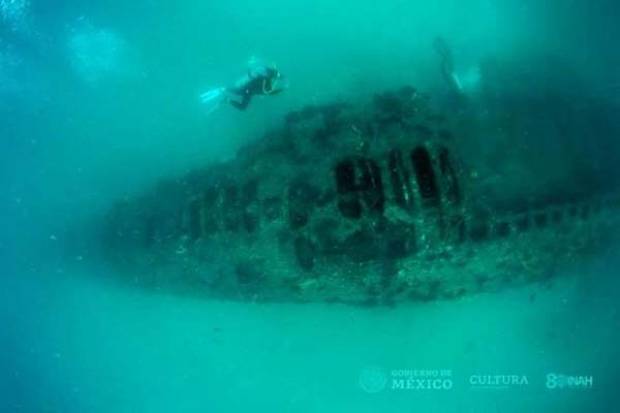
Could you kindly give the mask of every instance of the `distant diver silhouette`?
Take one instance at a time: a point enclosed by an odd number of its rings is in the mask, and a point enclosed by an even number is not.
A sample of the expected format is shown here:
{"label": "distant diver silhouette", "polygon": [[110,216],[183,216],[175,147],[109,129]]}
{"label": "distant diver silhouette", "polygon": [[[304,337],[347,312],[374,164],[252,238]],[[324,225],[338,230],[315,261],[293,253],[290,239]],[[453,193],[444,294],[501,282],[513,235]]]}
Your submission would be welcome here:
{"label": "distant diver silhouette", "polygon": [[247,74],[236,82],[234,86],[228,87],[220,87],[207,91],[200,96],[202,103],[209,106],[209,114],[224,102],[228,103],[237,109],[243,111],[248,107],[253,97],[257,95],[261,95],[265,96],[278,94],[285,90],[286,86],[283,82],[283,77],[275,65],[268,65],[258,62],[255,58],[250,61]]}
{"label": "distant diver silhouette", "polygon": [[440,62],[442,75],[446,83],[454,94],[461,95],[463,90],[460,80],[455,71],[452,52],[447,43],[442,37],[436,37],[433,44],[436,51],[439,55],[441,60]]}

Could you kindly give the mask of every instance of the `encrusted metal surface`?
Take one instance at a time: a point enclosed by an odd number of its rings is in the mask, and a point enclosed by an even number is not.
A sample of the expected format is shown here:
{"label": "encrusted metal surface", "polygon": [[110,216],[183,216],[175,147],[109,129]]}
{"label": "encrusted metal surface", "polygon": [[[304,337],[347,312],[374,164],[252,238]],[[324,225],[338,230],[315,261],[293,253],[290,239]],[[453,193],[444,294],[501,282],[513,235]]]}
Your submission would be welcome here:
{"label": "encrusted metal surface", "polygon": [[[554,268],[598,249],[617,226],[618,196],[566,190],[551,196],[540,191],[540,198],[505,208],[506,198],[479,197],[481,187],[476,187],[476,171],[460,156],[458,138],[476,133],[474,124],[461,116],[450,119],[431,111],[427,98],[408,87],[398,91],[377,95],[372,102],[358,106],[339,104],[306,108],[288,115],[282,128],[242,149],[234,160],[202,169],[182,178],[163,182],[144,196],[118,204],[108,217],[104,239],[109,257],[119,265],[138,270],[142,283],[163,286],[181,286],[210,295],[239,299],[290,301],[324,301],[368,304],[449,298],[519,283],[545,280],[554,275]],[[523,200],[517,192],[511,198]]]}

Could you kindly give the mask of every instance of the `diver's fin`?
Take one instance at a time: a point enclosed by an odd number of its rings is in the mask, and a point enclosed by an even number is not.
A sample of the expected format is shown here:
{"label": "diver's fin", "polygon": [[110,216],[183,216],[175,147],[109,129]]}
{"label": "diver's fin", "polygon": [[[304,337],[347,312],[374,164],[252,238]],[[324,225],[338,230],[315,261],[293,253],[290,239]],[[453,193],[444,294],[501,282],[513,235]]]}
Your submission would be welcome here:
{"label": "diver's fin", "polygon": [[218,88],[212,89],[201,94],[200,97],[201,103],[207,107],[207,113],[210,113],[216,110],[226,99],[226,87],[220,87]]}
{"label": "diver's fin", "polygon": [[222,87],[220,87],[208,91],[201,94],[200,97],[202,103],[207,103],[213,100],[219,99],[220,98],[225,94],[226,88]]}

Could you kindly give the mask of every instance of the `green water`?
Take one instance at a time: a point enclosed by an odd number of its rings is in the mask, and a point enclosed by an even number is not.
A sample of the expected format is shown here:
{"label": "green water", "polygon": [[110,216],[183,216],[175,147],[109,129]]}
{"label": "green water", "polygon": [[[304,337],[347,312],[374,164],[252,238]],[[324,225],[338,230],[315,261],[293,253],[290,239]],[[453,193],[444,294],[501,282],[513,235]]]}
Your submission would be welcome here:
{"label": "green water", "polygon": [[[446,93],[432,40],[441,35],[452,47],[458,72],[465,73],[489,56],[515,63],[514,75],[501,88],[535,96],[541,89],[523,90],[522,79],[533,73],[550,80],[574,74],[566,85],[568,101],[580,101],[582,91],[618,105],[620,55],[617,50],[619,7],[612,1],[397,1],[196,1],[162,2],[150,0],[93,2],[0,0],[0,178],[2,184],[0,212],[0,411],[5,412],[587,412],[616,412],[618,317],[618,246],[606,245],[594,257],[576,266],[560,267],[558,281],[447,301],[372,308],[319,304],[263,304],[206,300],[136,287],[130,276],[123,283],[103,261],[91,225],[117,200],[141,193],[162,177],[175,176],[215,160],[230,159],[237,149],[279,124],[285,114],[306,104],[355,99],[407,83],[439,96]],[[274,61],[291,82],[288,91],[274,98],[255,99],[246,113],[223,107],[208,116],[197,97],[207,89],[231,84],[244,73],[251,55]],[[618,122],[615,108],[596,119],[584,119],[584,156],[612,182],[617,182],[617,136],[601,136],[600,127]],[[450,371],[450,389],[398,389],[391,375],[399,371]],[[526,376],[528,384],[490,389],[473,388],[472,382],[486,375]],[[593,377],[593,386],[549,389],[548,373]],[[530,140],[531,148],[562,146],[559,133]],[[558,73],[538,64],[543,55],[560,62]]]}

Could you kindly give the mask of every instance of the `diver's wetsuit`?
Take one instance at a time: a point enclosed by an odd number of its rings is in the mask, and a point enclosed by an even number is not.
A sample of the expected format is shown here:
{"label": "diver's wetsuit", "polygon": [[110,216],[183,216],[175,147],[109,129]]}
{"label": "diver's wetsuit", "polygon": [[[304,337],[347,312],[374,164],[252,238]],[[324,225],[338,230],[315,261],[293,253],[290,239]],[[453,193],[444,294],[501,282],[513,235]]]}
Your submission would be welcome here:
{"label": "diver's wetsuit", "polygon": [[434,47],[440,58],[441,70],[442,76],[449,89],[449,92],[446,96],[447,99],[446,103],[451,110],[463,110],[467,103],[466,95],[463,92],[460,81],[455,72],[455,68],[453,56],[451,49],[443,38],[437,37],[434,42]]}
{"label": "diver's wetsuit", "polygon": [[439,55],[441,60],[441,69],[444,79],[454,93],[460,94],[460,88],[454,76],[454,65],[452,53],[449,47],[443,38],[437,37],[434,42],[435,49]]}
{"label": "diver's wetsuit", "polygon": [[276,69],[267,68],[264,73],[256,74],[249,73],[247,78],[234,87],[228,88],[228,92],[242,97],[240,101],[230,99],[229,102],[232,106],[240,110],[245,110],[248,106],[253,96],[258,95],[271,95],[279,93],[283,90],[281,89],[275,89],[275,79],[279,78],[279,73]]}

